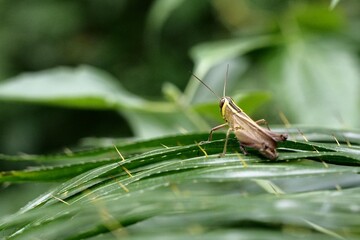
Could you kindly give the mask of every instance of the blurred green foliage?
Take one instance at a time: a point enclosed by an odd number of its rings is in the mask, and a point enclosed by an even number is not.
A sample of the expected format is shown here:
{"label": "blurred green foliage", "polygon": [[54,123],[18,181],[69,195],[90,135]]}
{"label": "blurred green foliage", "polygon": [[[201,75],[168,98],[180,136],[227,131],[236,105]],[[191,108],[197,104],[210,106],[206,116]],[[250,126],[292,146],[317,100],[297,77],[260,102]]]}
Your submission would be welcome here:
{"label": "blurred green foliage", "polygon": [[[215,98],[209,91],[194,80],[189,81],[190,72],[194,72],[220,94],[227,65],[230,65],[228,95],[232,96],[243,95],[251,96],[252,92],[272,97],[267,105],[254,104],[256,108],[242,107],[253,112],[252,117],[266,118],[271,123],[281,123],[278,113],[283,112],[292,123],[342,128],[359,127],[359,54],[359,35],[357,30],[359,1],[258,1],[207,0],[191,1],[182,0],[134,1],[43,1],[37,0],[30,3],[26,1],[0,1],[0,63],[0,79],[3,83],[1,99],[10,100],[1,104],[0,135],[0,151],[9,153],[24,152],[47,152],[57,150],[61,147],[72,145],[80,138],[90,136],[131,136],[148,137],[182,131],[205,130],[202,117],[213,119],[213,124],[222,119],[214,118],[216,109],[208,114],[204,111]],[[121,116],[114,114],[105,106],[106,112],[99,112],[90,104],[79,111],[55,109],[51,107],[24,105],[24,96],[33,94],[34,98],[26,101],[60,106],[79,107],[71,100],[66,102],[52,99],[44,99],[43,93],[53,93],[54,81],[65,90],[83,91],[83,86],[72,85],[71,75],[67,80],[53,79],[49,72],[38,72],[45,80],[35,89],[19,84],[12,98],[6,90],[6,85],[17,82],[19,73],[34,72],[29,77],[29,85],[38,76],[36,72],[60,66],[68,66],[69,72],[83,64],[90,65],[111,75],[111,84],[121,85],[142,102],[134,114],[133,107],[119,109]],[[160,100],[162,90],[167,100],[154,104],[153,100]],[[94,88],[108,79],[99,79]],[[165,106],[172,114],[162,114]],[[39,116],[44,119],[45,124],[39,124]],[[128,105],[132,101],[119,100]],[[80,101],[89,101],[89,95]],[[146,130],[154,126],[150,133]],[[265,102],[257,98],[256,102]]]}

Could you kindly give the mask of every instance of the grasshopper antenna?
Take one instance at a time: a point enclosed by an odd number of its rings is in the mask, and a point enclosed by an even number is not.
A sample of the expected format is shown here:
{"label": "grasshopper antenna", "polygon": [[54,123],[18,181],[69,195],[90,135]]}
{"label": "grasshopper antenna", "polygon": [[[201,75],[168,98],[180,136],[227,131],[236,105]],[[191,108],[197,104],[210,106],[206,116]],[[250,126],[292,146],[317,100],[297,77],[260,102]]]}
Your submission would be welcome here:
{"label": "grasshopper antenna", "polygon": [[225,77],[224,84],[223,93],[223,97],[227,96],[226,95],[226,89],[228,77],[229,71],[229,64],[227,64],[226,76]]}
{"label": "grasshopper antenna", "polygon": [[207,88],[219,99],[221,99],[212,89],[199,78],[195,75],[193,73],[192,76],[193,76],[198,80]]}

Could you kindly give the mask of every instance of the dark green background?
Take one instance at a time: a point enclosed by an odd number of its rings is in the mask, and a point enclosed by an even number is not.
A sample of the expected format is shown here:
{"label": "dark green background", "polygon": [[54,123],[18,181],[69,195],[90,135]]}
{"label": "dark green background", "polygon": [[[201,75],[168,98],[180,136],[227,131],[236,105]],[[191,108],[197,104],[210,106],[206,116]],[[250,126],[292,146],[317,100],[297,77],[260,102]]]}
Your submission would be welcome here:
{"label": "dark green background", "polygon": [[[85,0],[81,1],[0,1],[0,82],[24,72],[34,72],[59,66],[76,66],[87,64],[102,69],[116,77],[126,89],[146,99],[155,100],[162,99],[162,85],[169,81],[183,91],[198,61],[189,55],[191,49],[199,44],[230,39],[251,39],[259,36],[274,35],[279,37],[279,42],[271,47],[254,49],[236,58],[235,64],[231,58],[223,62],[230,64],[230,69],[244,68],[237,78],[237,91],[256,90],[268,90],[274,101],[255,111],[255,117],[268,119],[269,123],[279,123],[278,110],[284,111],[293,123],[320,125],[335,127],[359,127],[358,118],[359,99],[355,90],[350,94],[349,89],[357,89],[359,84],[359,28],[359,1],[341,1],[334,9],[330,8],[331,1],[211,1],[204,0],[190,1],[142,1],[138,0],[106,1]],[[122,116],[110,111],[76,110],[9,102],[0,102],[0,153],[45,153],[57,151],[75,145],[82,137],[128,137],[133,135],[128,123]],[[290,81],[291,77],[298,78],[301,85]],[[336,108],[324,113],[317,109]],[[175,3],[171,9],[166,7],[171,2]],[[302,102],[296,93],[305,98]]]}

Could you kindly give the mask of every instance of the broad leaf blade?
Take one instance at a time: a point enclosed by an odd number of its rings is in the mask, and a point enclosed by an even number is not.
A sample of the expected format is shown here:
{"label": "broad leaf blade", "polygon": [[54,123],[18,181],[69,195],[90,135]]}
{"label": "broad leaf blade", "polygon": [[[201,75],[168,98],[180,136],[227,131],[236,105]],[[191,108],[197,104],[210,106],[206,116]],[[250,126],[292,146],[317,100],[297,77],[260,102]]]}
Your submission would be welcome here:
{"label": "broad leaf blade", "polygon": [[342,125],[345,126],[358,127],[360,114],[358,108],[360,99],[359,84],[360,74],[355,66],[360,65],[352,52],[344,46],[326,41],[311,41],[307,39],[303,39],[303,41],[290,42],[288,46],[272,59],[269,69],[269,84],[275,93],[274,97],[277,103],[286,113],[289,117],[291,122],[312,125],[331,127]]}
{"label": "broad leaf blade", "polygon": [[98,108],[102,109],[135,106],[142,104],[142,100],[129,93],[120,86],[115,79],[104,72],[88,66],[82,66],[74,69],[65,67],[60,67],[35,73],[26,73],[14,78],[10,79],[6,82],[0,84],[0,98],[2,99],[26,102],[32,102],[84,108]]}

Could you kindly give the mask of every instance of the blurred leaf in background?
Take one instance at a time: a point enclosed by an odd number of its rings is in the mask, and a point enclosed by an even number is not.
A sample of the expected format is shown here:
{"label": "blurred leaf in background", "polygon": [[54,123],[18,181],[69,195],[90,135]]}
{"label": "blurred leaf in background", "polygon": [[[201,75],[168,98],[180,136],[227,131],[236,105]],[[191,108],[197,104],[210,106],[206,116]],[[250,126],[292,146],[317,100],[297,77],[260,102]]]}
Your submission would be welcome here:
{"label": "blurred leaf in background", "polygon": [[[253,112],[254,117],[265,118],[272,123],[281,123],[277,112],[282,111],[292,123],[339,127],[359,127],[359,75],[358,43],[360,39],[355,27],[360,17],[355,10],[359,4],[356,0],[339,3],[330,2],[258,1],[160,1],[144,2],[138,1],[102,2],[92,1],[72,2],[54,1],[48,2],[36,1],[29,5],[26,1],[2,1],[0,30],[2,34],[0,57],[2,64],[0,75],[3,81],[22,72],[39,71],[60,65],[77,66],[85,63],[113,75],[111,84],[118,82],[140,99],[141,105],[135,113],[124,94],[120,117],[104,120],[98,117],[99,122],[88,126],[88,131],[77,128],[61,140],[63,146],[82,137],[99,134],[96,129],[104,123],[104,136],[130,136],[130,132],[139,137],[150,137],[172,133],[206,129],[210,126],[203,122],[204,109],[202,105],[216,102],[215,97],[194,79],[189,80],[191,71],[202,79],[220,96],[227,65],[229,65],[229,82],[227,94],[232,96],[263,92],[271,101],[261,108],[261,114],[246,106],[240,106]],[[54,146],[36,141],[31,132],[41,132],[41,127],[33,123],[33,131],[24,131],[23,138],[34,144],[26,147],[18,142],[18,151],[37,152],[57,150]],[[2,127],[21,116],[23,102],[19,100],[17,104],[3,105]],[[14,152],[14,144],[8,141],[18,135],[16,125],[12,128],[1,127],[2,139],[3,152]],[[167,102],[161,100],[161,88],[165,82],[169,82],[178,94]],[[84,110],[74,119],[70,110],[63,110],[65,122],[68,117],[76,126],[89,119]],[[49,108],[37,107],[37,114],[49,116],[49,122],[56,122],[53,113],[47,114]],[[52,85],[41,84],[37,92],[52,93]],[[62,125],[55,125],[47,130],[60,137]],[[215,116],[219,110],[215,108],[207,117],[217,121],[222,119]],[[71,88],[71,78],[62,81],[62,88]],[[9,115],[8,108],[19,109],[18,113]],[[91,89],[101,83],[85,82]],[[164,95],[169,96],[168,88],[163,87]],[[147,105],[154,100],[161,105]],[[18,85],[19,95],[24,86]],[[41,103],[55,103],[49,99]],[[96,111],[90,110],[89,114],[97,115]],[[132,109],[127,112],[125,104]],[[49,150],[44,146],[53,146]],[[117,121],[122,123],[115,127]],[[61,81],[52,79],[48,81]],[[101,77],[97,81],[102,82]]]}
{"label": "blurred leaf in background", "polygon": [[[1,62],[0,75],[0,82],[24,72],[35,72],[61,65],[74,66],[88,64],[104,70],[112,74],[130,91],[145,97],[158,98],[161,93],[162,82],[169,81],[183,88],[187,81],[191,68],[191,62],[186,52],[192,42],[191,38],[187,41],[176,43],[177,47],[173,48],[173,42],[167,39],[161,44],[161,51],[151,52],[152,44],[148,46],[144,31],[152,2],[126,1],[84,1],[80,2],[58,1],[35,1],[30,4],[26,1],[1,1],[0,9],[1,13],[0,30],[1,34],[0,55]],[[96,111],[84,110],[80,111],[62,110],[62,116],[54,116],[52,108],[23,106],[21,102],[16,104],[1,104],[2,111],[0,133],[1,137],[0,152],[16,153],[20,151],[33,152],[51,152],[77,140],[82,137],[99,135],[106,136],[131,136],[128,122],[123,118],[111,115],[111,119],[104,119],[102,115],[111,113],[107,112],[97,113]],[[48,123],[55,123],[45,131],[50,135],[57,136],[57,145],[51,144],[54,140],[35,138],[33,132],[42,132],[43,127],[33,124],[33,131],[24,131],[22,138],[33,144],[22,145],[18,142],[14,143],[9,142],[13,137],[18,135],[16,125],[12,128],[6,127],[18,121],[25,107],[28,112],[28,123],[38,115],[47,116]],[[64,126],[58,122],[59,118],[68,123],[70,130],[65,137],[63,133]],[[197,11],[204,11],[200,4],[193,16],[202,16]],[[86,130],[79,127],[85,121],[89,124]],[[173,50],[173,54],[168,54],[169,49]],[[208,6],[207,1],[202,1],[204,5]],[[101,126],[103,133],[97,131]],[[199,21],[206,22],[202,17]],[[181,27],[189,30],[188,26]],[[17,149],[12,148],[16,143]],[[94,116],[89,119],[88,114]],[[197,31],[194,25],[192,29]]]}
{"label": "blurred leaf in background", "polygon": [[[269,84],[275,94],[276,102],[286,111],[293,122],[304,124],[309,124],[321,126],[344,127],[359,127],[360,111],[356,110],[360,101],[360,83],[359,60],[354,48],[349,40],[345,38],[345,28],[344,17],[338,10],[330,11],[326,6],[298,4],[292,11],[289,21],[283,24],[284,46],[271,56],[267,63],[269,69],[265,73],[269,80]],[[316,18],[318,21],[309,21]]]}

